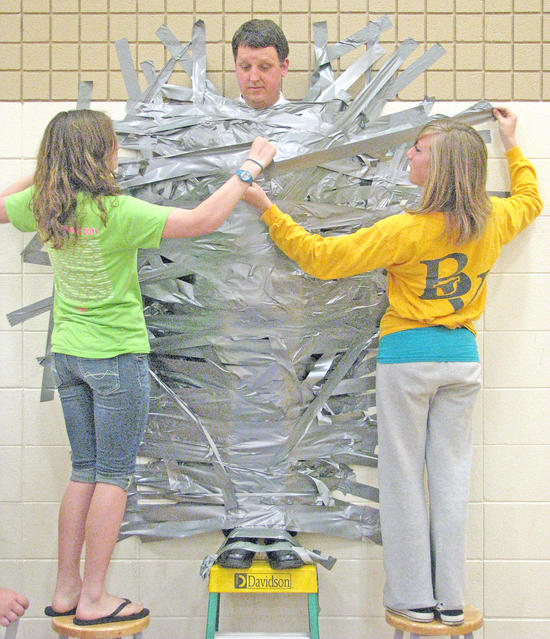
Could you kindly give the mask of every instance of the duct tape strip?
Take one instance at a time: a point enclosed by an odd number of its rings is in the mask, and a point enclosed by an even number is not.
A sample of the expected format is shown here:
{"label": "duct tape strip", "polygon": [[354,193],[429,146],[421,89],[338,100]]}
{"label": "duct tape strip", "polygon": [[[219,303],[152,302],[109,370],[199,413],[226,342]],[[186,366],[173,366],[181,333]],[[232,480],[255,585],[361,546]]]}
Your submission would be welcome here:
{"label": "duct tape strip", "polygon": [[[53,329],[53,311],[50,312],[46,343],[46,351],[44,357],[39,359],[39,363],[43,366],[43,371],[40,401],[42,402],[54,400],[54,390],[55,386],[51,366],[51,360],[52,356],[51,349],[51,341]],[[55,288],[52,292],[52,299],[55,293]]]}
{"label": "duct tape strip", "polygon": [[79,86],[78,95],[76,109],[78,110],[85,109],[89,109],[91,104],[92,97],[93,83],[92,81],[80,81]]}
{"label": "duct tape strip", "polygon": [[11,312],[6,315],[10,326],[14,326],[22,322],[37,316],[52,309],[53,305],[53,296],[49,297]]}
{"label": "duct tape strip", "polygon": [[226,510],[230,511],[237,510],[238,506],[235,491],[215,443],[210,435],[200,420],[186,405],[181,398],[150,369],[150,374],[157,383],[171,398],[175,403],[192,421],[201,431],[208,443],[217,463],[216,468],[218,477],[221,482]]}
{"label": "duct tape strip", "polygon": [[206,49],[205,26],[203,20],[197,20],[194,24],[192,30],[192,44],[191,44],[193,64],[192,81],[194,96],[194,101],[204,102],[204,95],[206,91]]}
{"label": "duct tape strip", "polygon": [[289,458],[292,452],[304,438],[309,430],[313,421],[322,408],[326,401],[356,361],[362,351],[366,349],[379,335],[367,337],[359,334],[355,341],[348,349],[337,364],[332,373],[328,376],[319,393],[296,422],[295,426],[288,438],[287,444],[281,448],[276,457],[273,465],[276,465],[284,460]]}
{"label": "duct tape strip", "polygon": [[417,48],[418,44],[415,40],[407,37],[398,47],[378,72],[372,81],[370,81],[355,99],[352,105],[344,112],[342,116],[335,121],[333,127],[334,131],[348,128],[356,117],[363,113],[368,113],[368,107],[370,103],[376,99],[379,93],[383,93],[384,89],[392,80],[394,75],[407,57]]}
{"label": "duct tape strip", "polygon": [[352,35],[334,44],[327,47],[327,56],[329,61],[339,57],[363,44],[372,44],[378,40],[382,32],[392,27],[392,23],[386,14],[374,21],[370,22],[364,27]]}
{"label": "duct tape strip", "polygon": [[171,55],[187,74],[191,78],[193,74],[193,61],[188,51],[190,43],[184,46],[166,25],[162,25],[156,32],[157,36],[167,49]]}
{"label": "duct tape strip", "polygon": [[35,234],[21,253],[24,263],[29,263],[43,265],[50,265],[49,256],[45,250],[43,250],[43,246],[39,238],[38,234]]}
{"label": "duct tape strip", "polygon": [[116,41],[115,47],[128,96],[127,112],[134,109],[136,104],[140,102],[142,97],[142,93],[140,89],[137,75],[131,54],[129,44],[127,39],[123,38]]}

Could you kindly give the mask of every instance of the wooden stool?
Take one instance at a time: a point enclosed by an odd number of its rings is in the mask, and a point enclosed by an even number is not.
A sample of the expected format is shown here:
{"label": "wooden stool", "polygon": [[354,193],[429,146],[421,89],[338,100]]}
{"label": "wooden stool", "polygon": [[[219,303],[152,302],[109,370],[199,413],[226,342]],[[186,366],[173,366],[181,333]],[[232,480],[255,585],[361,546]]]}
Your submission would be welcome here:
{"label": "wooden stool", "polygon": [[124,637],[133,636],[134,639],[143,639],[142,631],[149,625],[149,616],[140,619],[128,621],[84,626],[75,625],[72,621],[74,617],[70,615],[68,616],[52,617],[52,628],[57,632],[59,637],[74,637],[78,639],[118,639]]}
{"label": "wooden stool", "polygon": [[445,625],[438,621],[427,623],[416,622],[390,612],[386,610],[386,622],[390,625],[395,628],[394,639],[403,639],[403,632],[410,632],[410,639],[420,639],[420,637],[433,636],[448,636],[457,639],[462,636],[466,639],[473,639],[473,632],[481,627],[483,623],[483,616],[480,611],[470,606],[465,606],[464,613],[465,620],[463,624],[455,626]]}

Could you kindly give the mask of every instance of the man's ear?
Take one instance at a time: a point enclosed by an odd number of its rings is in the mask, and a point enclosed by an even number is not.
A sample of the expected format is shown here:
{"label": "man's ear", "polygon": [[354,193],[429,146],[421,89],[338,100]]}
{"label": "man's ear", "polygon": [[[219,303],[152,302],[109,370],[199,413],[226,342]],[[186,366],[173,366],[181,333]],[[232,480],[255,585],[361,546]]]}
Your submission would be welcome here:
{"label": "man's ear", "polygon": [[281,77],[285,77],[287,74],[289,66],[289,59],[287,56],[281,65]]}

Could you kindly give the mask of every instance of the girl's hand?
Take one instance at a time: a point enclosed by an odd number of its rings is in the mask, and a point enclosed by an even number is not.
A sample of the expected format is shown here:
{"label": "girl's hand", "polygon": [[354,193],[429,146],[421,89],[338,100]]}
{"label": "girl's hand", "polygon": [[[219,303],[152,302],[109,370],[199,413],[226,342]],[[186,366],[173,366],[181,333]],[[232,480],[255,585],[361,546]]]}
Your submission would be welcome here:
{"label": "girl's hand", "polygon": [[515,137],[517,121],[517,115],[506,107],[498,107],[493,110],[493,114],[499,125],[499,131],[505,150],[509,150],[518,145]]}
{"label": "girl's hand", "polygon": [[245,192],[242,199],[256,208],[260,214],[263,214],[266,210],[272,206],[272,203],[264,191],[255,181]]}
{"label": "girl's hand", "polygon": [[251,146],[248,156],[264,168],[269,165],[277,150],[275,146],[265,138],[261,137],[256,137]]}

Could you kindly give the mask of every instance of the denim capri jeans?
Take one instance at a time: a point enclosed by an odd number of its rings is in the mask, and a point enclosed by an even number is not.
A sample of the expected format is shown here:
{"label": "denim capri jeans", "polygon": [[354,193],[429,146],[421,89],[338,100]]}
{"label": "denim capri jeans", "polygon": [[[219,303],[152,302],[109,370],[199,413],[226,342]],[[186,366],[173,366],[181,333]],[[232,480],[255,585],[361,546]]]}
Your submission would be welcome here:
{"label": "denim capri jeans", "polygon": [[146,426],[149,407],[150,384],[147,355],[130,353],[104,359],[90,359],[63,354],[53,353],[53,372],[61,402],[72,453],[72,481],[86,483],[99,482],[116,485],[128,491],[134,472],[138,450]]}

